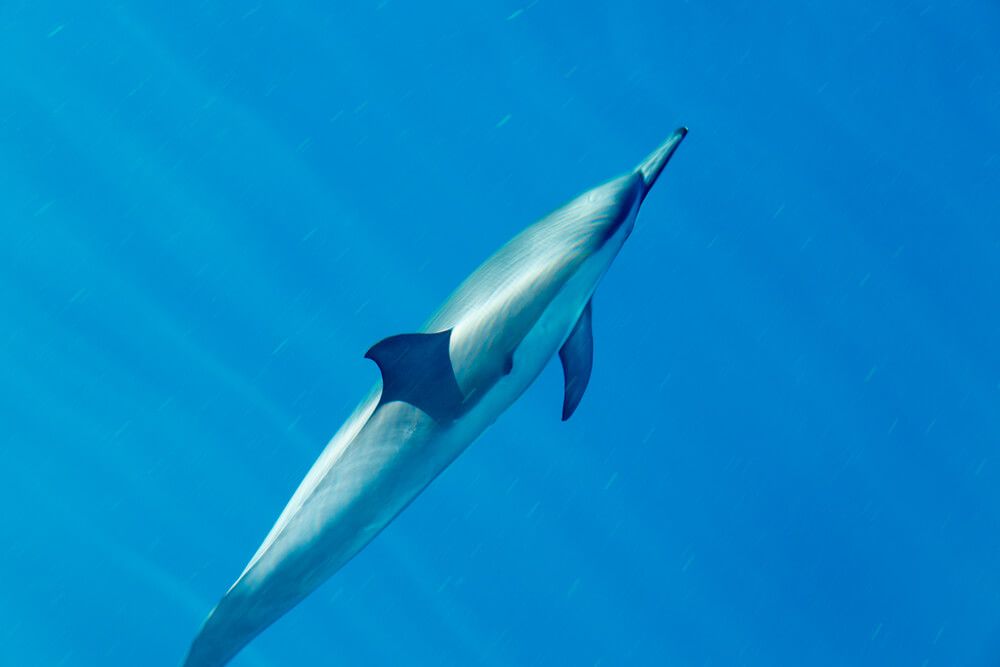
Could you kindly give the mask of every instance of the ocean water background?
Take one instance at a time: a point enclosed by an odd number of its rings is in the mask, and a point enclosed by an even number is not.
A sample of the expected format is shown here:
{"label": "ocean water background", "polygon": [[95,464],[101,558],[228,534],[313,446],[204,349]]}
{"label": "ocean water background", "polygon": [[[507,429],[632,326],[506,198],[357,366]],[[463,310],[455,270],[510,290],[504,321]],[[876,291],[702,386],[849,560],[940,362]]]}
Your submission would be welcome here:
{"label": "ocean water background", "polygon": [[560,424],[562,374],[556,362],[512,409],[347,567],[249,646],[232,665],[996,665],[1000,656],[1000,8],[993,2],[756,3],[744,2],[267,2],[7,2],[0,7],[0,664],[14,666],[175,665],[205,616],[238,575],[322,448],[378,374],[362,353],[379,338],[416,329],[460,281],[508,238],[568,198],[631,167],[681,124],[692,129],[643,207],[636,230],[595,296],[595,372],[577,415]]}

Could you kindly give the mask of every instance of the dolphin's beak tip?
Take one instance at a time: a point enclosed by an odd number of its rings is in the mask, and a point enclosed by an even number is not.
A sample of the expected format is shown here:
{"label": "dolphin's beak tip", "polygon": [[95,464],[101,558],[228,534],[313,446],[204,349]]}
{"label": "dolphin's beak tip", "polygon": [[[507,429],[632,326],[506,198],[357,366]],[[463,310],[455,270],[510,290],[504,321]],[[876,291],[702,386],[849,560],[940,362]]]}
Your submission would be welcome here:
{"label": "dolphin's beak tip", "polygon": [[651,188],[681,141],[688,132],[687,126],[682,126],[673,132],[670,137],[638,166],[636,171],[641,174],[644,182],[643,195]]}
{"label": "dolphin's beak tip", "polygon": [[685,138],[689,131],[689,128],[686,126],[682,126],[675,130],[665,143],[668,144],[672,144],[675,146],[682,140]]}

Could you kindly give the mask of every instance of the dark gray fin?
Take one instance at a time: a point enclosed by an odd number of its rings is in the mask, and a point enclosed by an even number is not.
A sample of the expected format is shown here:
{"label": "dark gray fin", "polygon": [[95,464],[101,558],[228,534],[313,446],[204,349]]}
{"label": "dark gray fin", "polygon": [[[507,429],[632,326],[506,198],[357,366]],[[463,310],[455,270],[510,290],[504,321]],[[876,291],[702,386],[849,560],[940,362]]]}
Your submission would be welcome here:
{"label": "dark gray fin", "polygon": [[565,384],[565,391],[562,417],[562,421],[567,421],[579,405],[591,375],[593,355],[592,312],[592,299],[587,304],[571,333],[559,352],[564,372]]}
{"label": "dark gray fin", "polygon": [[383,339],[368,350],[365,357],[374,360],[379,367],[383,378],[383,387],[379,405],[394,401],[403,401],[418,408],[439,422],[450,421],[456,416],[463,403],[463,397],[454,374],[449,355],[450,330],[431,334],[402,334]]}

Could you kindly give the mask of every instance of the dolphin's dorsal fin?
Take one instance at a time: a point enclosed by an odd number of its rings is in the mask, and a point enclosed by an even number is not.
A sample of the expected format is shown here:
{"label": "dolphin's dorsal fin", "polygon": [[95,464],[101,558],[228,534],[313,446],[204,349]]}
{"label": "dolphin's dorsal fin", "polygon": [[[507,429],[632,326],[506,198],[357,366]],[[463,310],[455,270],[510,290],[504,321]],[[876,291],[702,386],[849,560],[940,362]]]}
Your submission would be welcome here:
{"label": "dolphin's dorsal fin", "polygon": [[451,329],[441,332],[428,334],[424,333],[404,334],[389,337],[377,343],[368,350],[365,357],[374,360],[379,367],[383,378],[383,387],[379,405],[394,401],[403,401],[418,408],[440,422],[452,420],[463,403],[463,396],[456,381],[449,354]]}
{"label": "dolphin's dorsal fin", "polygon": [[591,375],[593,356],[592,311],[592,299],[587,304],[572,331],[559,352],[564,372],[565,384],[565,391],[562,418],[564,422],[573,414],[583,396]]}

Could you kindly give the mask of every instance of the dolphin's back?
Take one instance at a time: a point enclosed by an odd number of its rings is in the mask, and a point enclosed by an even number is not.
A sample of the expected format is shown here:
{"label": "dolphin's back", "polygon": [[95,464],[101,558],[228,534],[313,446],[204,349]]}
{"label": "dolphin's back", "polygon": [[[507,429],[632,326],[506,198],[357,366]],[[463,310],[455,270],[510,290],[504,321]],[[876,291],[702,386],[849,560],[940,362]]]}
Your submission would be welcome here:
{"label": "dolphin's back", "polygon": [[636,193],[633,188],[622,187],[623,181],[639,179],[634,173],[617,178],[587,192],[550,213],[522,231],[503,246],[474,271],[449,297],[422,328],[422,332],[434,332],[452,328],[486,299],[507,293],[538,294],[539,280],[565,281],[578,267],[595,241],[591,232],[597,226],[608,226],[608,221],[621,218],[631,209]]}

